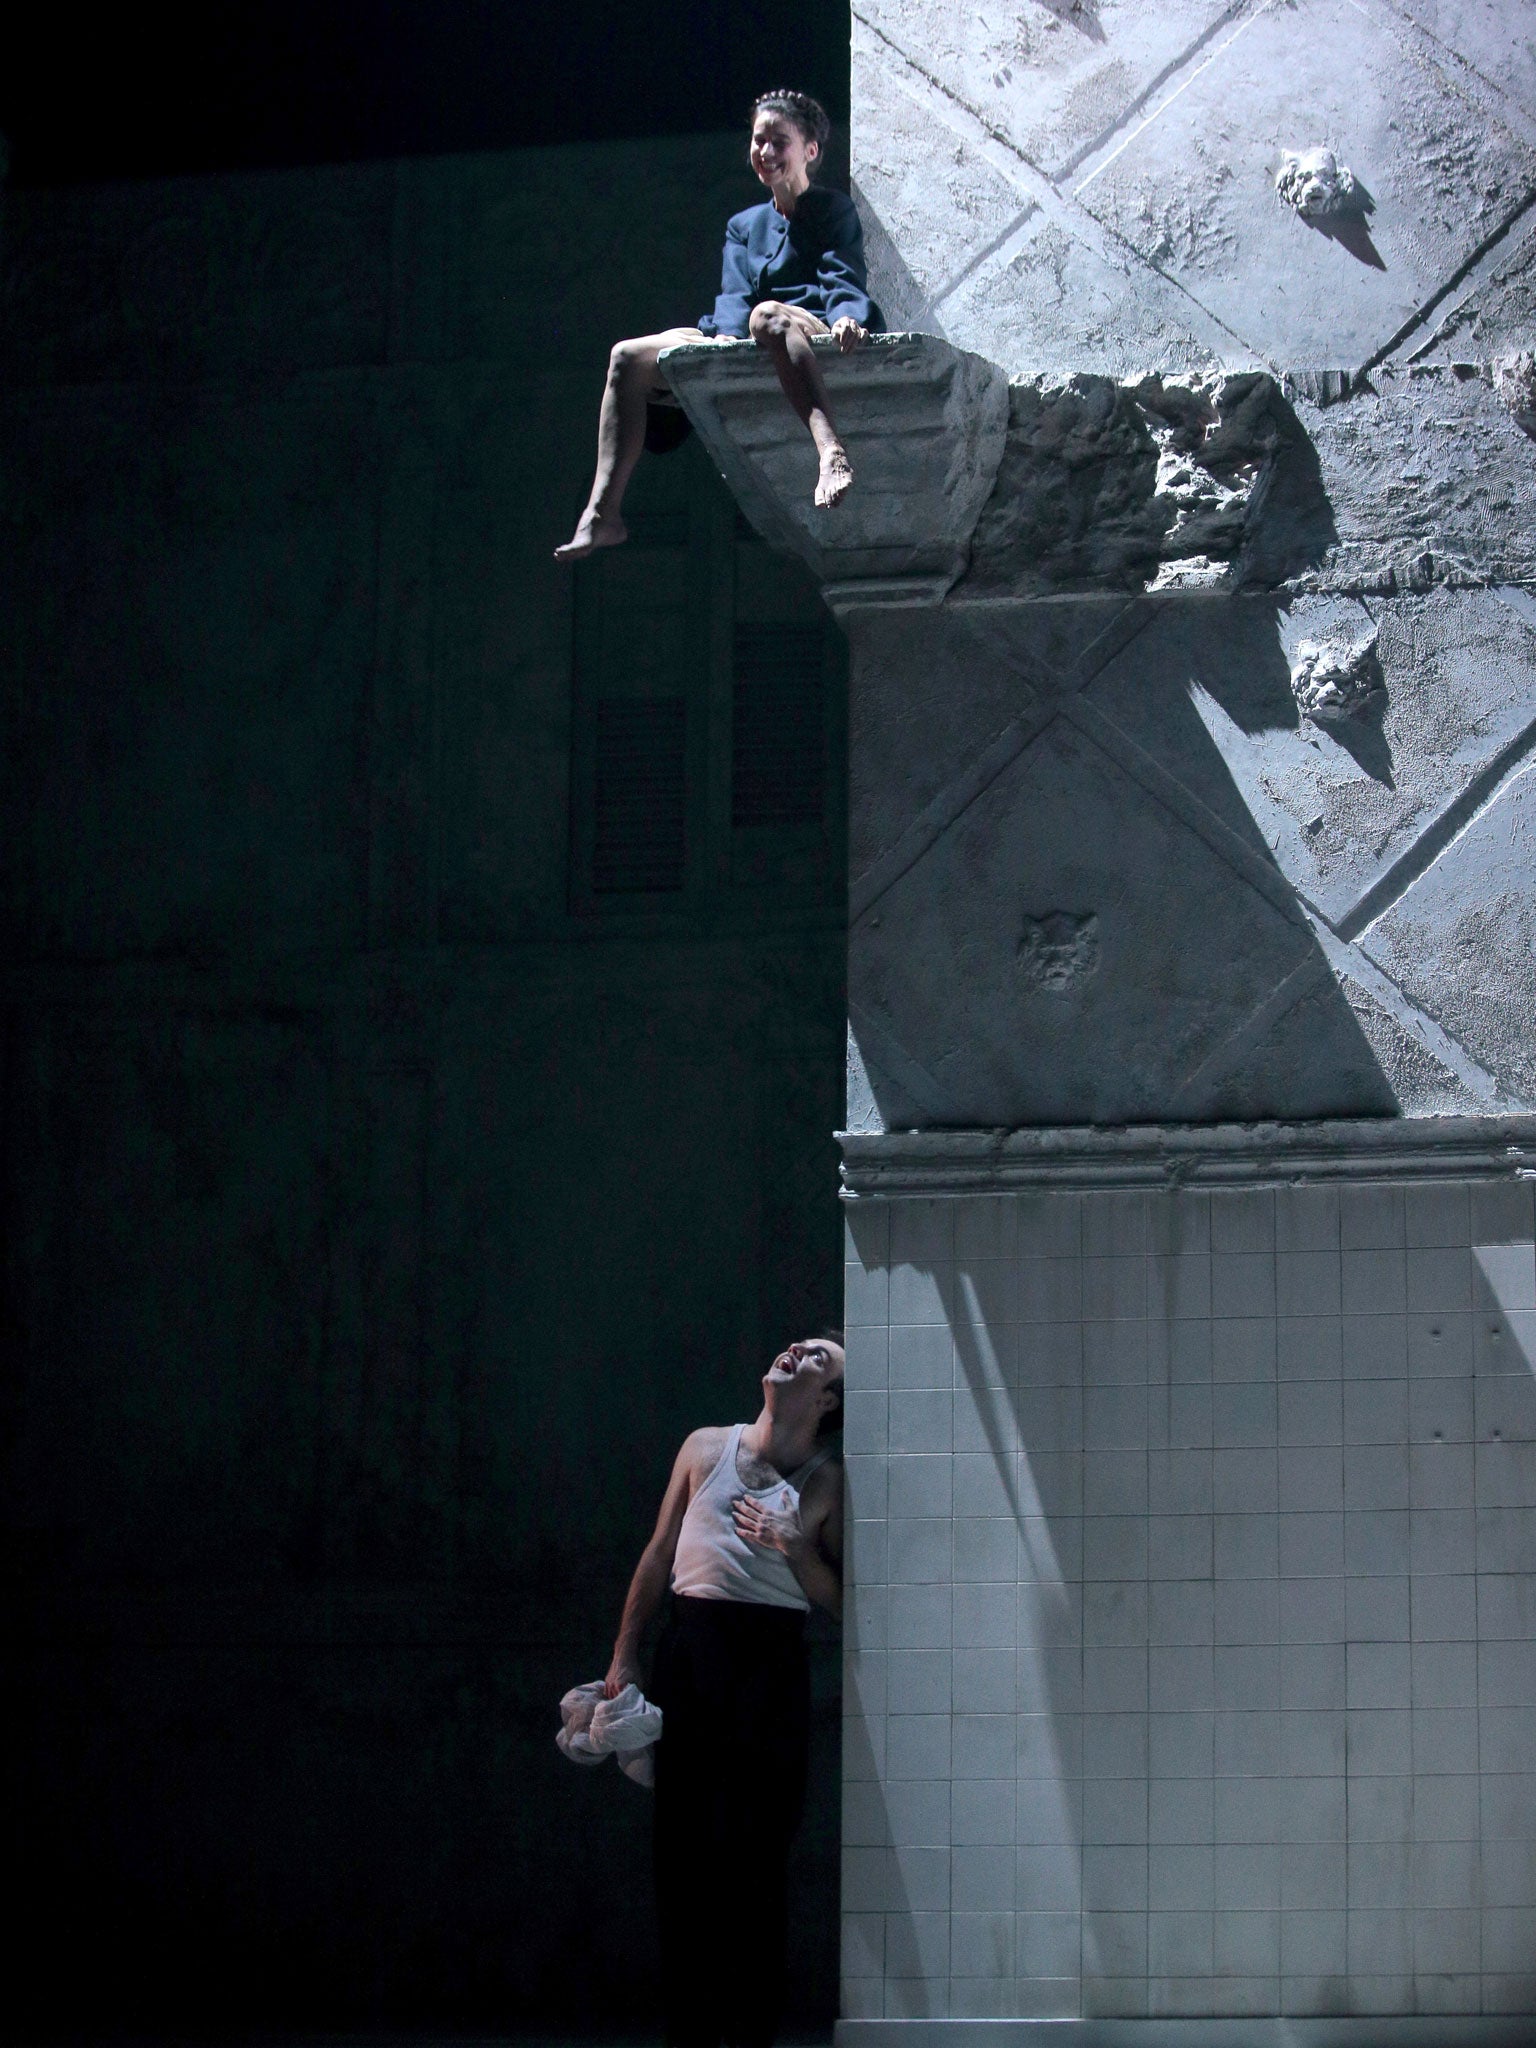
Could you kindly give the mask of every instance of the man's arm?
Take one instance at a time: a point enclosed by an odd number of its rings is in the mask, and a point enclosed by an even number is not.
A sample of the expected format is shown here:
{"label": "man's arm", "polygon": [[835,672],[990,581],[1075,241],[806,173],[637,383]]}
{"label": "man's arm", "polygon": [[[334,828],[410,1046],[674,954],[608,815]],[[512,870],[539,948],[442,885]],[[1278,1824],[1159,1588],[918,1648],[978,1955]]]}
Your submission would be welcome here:
{"label": "man's arm", "polygon": [[612,1659],[605,1681],[605,1696],[614,1698],[626,1683],[639,1682],[638,1653],[645,1630],[654,1617],[667,1590],[676,1547],[700,1458],[721,1431],[707,1428],[690,1433],[677,1454],[653,1534],[642,1553],[628,1589]]}
{"label": "man's arm", "polygon": [[801,1518],[805,1539],[799,1555],[790,1554],[790,1564],[808,1598],[841,1622],[842,1614],[843,1510],[843,1477],[841,1461],[833,1458],[817,1469],[808,1484],[809,1503],[802,1495]]}

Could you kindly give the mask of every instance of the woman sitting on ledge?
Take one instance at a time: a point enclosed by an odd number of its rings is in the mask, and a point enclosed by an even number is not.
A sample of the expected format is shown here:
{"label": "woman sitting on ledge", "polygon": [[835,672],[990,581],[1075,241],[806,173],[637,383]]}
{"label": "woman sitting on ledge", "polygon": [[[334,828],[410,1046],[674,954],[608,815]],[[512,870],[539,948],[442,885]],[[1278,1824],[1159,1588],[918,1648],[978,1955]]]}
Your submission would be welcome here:
{"label": "woman sitting on ledge", "polygon": [[837,505],[853,483],[852,467],[834,426],[827,391],[809,340],[830,333],[846,354],[882,323],[867,293],[860,222],[851,198],[810,182],[829,130],[828,119],[818,102],[798,92],[776,91],[761,95],[754,105],[748,160],[772,198],[732,217],[727,228],[716,309],[695,327],[679,327],[614,345],[600,413],[597,467],[588,502],[570,541],[555,550],[556,560],[570,560],[628,537],[620,512],[624,492],[647,436],[647,406],[674,402],[658,371],[659,352],[679,343],[748,338],[768,352],[789,402],[812,436],[820,462],[814,502],[825,509]]}

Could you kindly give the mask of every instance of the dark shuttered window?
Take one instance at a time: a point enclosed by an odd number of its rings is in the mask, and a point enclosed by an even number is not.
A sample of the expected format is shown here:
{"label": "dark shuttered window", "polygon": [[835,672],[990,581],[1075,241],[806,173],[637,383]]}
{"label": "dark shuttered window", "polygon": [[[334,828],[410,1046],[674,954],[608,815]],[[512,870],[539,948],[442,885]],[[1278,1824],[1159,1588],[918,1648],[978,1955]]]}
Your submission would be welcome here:
{"label": "dark shuttered window", "polygon": [[738,626],[734,640],[732,738],[732,823],[737,829],[812,826],[822,822],[826,776],[826,707],[824,669],[824,632],[820,625]]}
{"label": "dark shuttered window", "polygon": [[686,700],[682,695],[601,699],[595,704],[591,882],[593,895],[653,894],[683,890],[686,874]]}

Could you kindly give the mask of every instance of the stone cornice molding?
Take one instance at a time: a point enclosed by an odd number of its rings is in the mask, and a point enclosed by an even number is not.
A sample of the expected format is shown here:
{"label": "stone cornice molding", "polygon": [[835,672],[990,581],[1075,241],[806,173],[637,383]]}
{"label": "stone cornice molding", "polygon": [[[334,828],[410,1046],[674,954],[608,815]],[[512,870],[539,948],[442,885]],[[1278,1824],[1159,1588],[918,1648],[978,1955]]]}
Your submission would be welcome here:
{"label": "stone cornice molding", "polygon": [[1515,1177],[1536,1179],[1536,1114],[1485,1117],[1389,1118],[1288,1123],[1139,1125],[1116,1128],[1079,1127],[837,1134],[843,1151],[843,1199],[1000,1194],[1036,1189],[1073,1190],[1163,1189]]}
{"label": "stone cornice molding", "polygon": [[1494,2015],[1290,2016],[1040,2019],[838,2020],[834,2032],[835,2048],[1166,2048],[1527,2048],[1536,2034],[1536,2016],[1514,2013]]}

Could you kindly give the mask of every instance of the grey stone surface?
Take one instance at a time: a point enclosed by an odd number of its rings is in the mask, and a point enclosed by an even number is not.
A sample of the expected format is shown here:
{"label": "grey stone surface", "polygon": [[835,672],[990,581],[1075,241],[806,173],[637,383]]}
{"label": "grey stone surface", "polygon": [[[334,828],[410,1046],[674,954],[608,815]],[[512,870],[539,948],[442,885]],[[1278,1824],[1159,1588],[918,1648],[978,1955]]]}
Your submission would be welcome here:
{"label": "grey stone surface", "polygon": [[1251,373],[1114,380],[1084,375],[1061,383],[1019,379],[1010,386],[1010,427],[996,486],[976,530],[972,566],[957,596],[1029,596],[1102,587],[1167,587],[1171,564],[1192,558],[1223,567],[1206,587],[1390,593],[1453,584],[1536,582],[1536,449],[1499,389],[1491,362],[1383,367],[1368,378],[1330,380],[1304,372],[1275,380]]}
{"label": "grey stone surface", "polygon": [[1081,590],[1145,588],[1166,577],[1172,565],[1202,563],[1228,582],[1265,504],[1281,448],[1296,435],[1292,411],[1268,375],[1253,373],[1171,381],[1153,374],[1133,385],[1082,375],[1058,387],[1021,379],[1010,387],[1009,431],[994,487],[977,528],[965,594],[1020,597]]}
{"label": "grey stone surface", "polygon": [[1496,360],[1493,366],[1494,387],[1520,426],[1529,434],[1536,432],[1536,355],[1528,350],[1520,350]]}
{"label": "grey stone surface", "polygon": [[[952,780],[955,814],[942,833],[866,904],[858,888],[849,968],[855,1030],[878,1103],[877,1069],[918,1105],[924,1125],[1150,1121],[1198,1076],[1273,991],[1290,987],[1299,1001],[1306,967],[1332,990],[1308,929],[1252,824],[1213,836],[1184,758],[1205,756],[1222,772],[1183,688],[1155,693],[1166,714],[1162,731],[1099,707],[1097,685],[1046,704],[1042,730],[973,795],[963,772]],[[1214,1071],[1187,1114],[1339,1114],[1394,1106],[1341,995],[1325,1014],[1273,1019],[1268,1068],[1245,1088],[1240,1073]],[[1037,925],[1093,918],[1097,971],[1053,985],[1035,972]],[[864,691],[889,696],[890,672],[855,655],[855,733]],[[1160,765],[1192,799],[1180,809],[1154,783]],[[1135,642],[1119,663],[1145,687]],[[855,815],[864,768],[854,741]],[[921,720],[909,729],[920,748]]]}
{"label": "grey stone surface", "polygon": [[1526,1100],[1536,1100],[1536,1042],[1531,1028],[1536,1006],[1536,773],[1526,766],[1508,780],[1413,884],[1361,933],[1360,946],[1425,1009],[1436,1016],[1485,1064],[1503,1074]]}
{"label": "grey stone surface", "polygon": [[[1524,955],[1497,919],[1472,936],[1448,899],[1428,898],[1412,938],[1413,972],[1369,940],[1387,911],[1441,869],[1518,774],[1536,738],[1536,659],[1523,595],[1448,591],[1386,600],[1168,595],[1136,600],[943,608],[901,623],[859,614],[853,623],[850,1001],[873,1103],[890,1094],[888,1125],[1068,1123],[1183,1116],[1427,1114],[1520,1107],[1536,1098],[1513,1020],[1501,1034],[1471,1028],[1467,1006],[1496,985],[1512,1020],[1525,1011]],[[1291,682],[1303,646],[1373,644],[1382,684],[1358,715],[1330,725],[1300,715]],[[1054,988],[1029,972],[1035,928],[1093,917],[1097,969]],[[1506,920],[1520,900],[1508,878],[1492,891]],[[1453,984],[1469,991],[1453,1016],[1445,998]],[[1525,857],[1520,836],[1505,859],[1512,875]]]}
{"label": "grey stone surface", "polygon": [[[1536,1161],[1536,513],[1529,359],[1536,346],[1536,66],[1529,8],[1429,0],[1235,0],[1228,7],[1030,0],[1001,14],[944,0],[855,0],[854,168],[879,292],[1010,375],[1009,433],[963,578],[927,612],[852,609],[848,1132],[851,1491],[855,1506],[844,1943],[844,2035],[1141,2041],[1522,2039],[1536,2031],[1536,1779],[1502,1777],[1479,1674],[1530,1660],[1530,1611],[1499,1608],[1495,1580],[1527,1568],[1529,1453],[1502,1449],[1505,1384],[1529,1403]],[[1489,1901],[1519,1867],[1518,1936]],[[1522,1679],[1520,1743],[1536,1741]]]}
{"label": "grey stone surface", "polygon": [[[941,333],[1021,374],[1204,368],[1210,355],[1227,364],[1365,363],[1443,304],[1444,287],[1517,215],[1533,184],[1531,58],[1513,12],[1492,6],[1268,4],[1023,8],[1004,20],[964,16],[945,0],[883,0],[854,9],[854,185],[880,236],[875,285],[899,300],[909,278]],[[1349,165],[1358,183],[1359,212],[1308,222],[1276,202],[1274,184],[1284,156],[1323,148]],[[903,140],[924,115],[946,142],[925,178]]]}
{"label": "grey stone surface", "polygon": [[[1133,114],[1169,68],[1219,30],[1236,10],[1219,0],[1177,0],[1150,10],[1129,0],[1095,0],[1082,7],[1033,5],[975,16],[926,0],[861,0],[855,8],[854,50],[899,78],[901,61],[951,99],[975,110],[1020,159],[1058,179],[1068,177],[1095,144]],[[885,139],[874,110],[855,87],[854,148],[856,162]]]}
{"label": "grey stone surface", "polygon": [[1465,362],[1458,366],[1384,365],[1339,402],[1320,407],[1298,395],[1297,416],[1315,459],[1333,533],[1313,567],[1292,576],[1297,587],[1389,592],[1424,588],[1446,581],[1470,584],[1536,582],[1536,449],[1494,387],[1491,364]]}
{"label": "grey stone surface", "polygon": [[[1452,830],[1511,746],[1523,751],[1536,715],[1536,645],[1530,624],[1493,593],[1445,594],[1386,602],[1305,598],[1281,609],[1260,598],[1232,608],[1163,607],[1148,632],[1091,683],[1089,697],[1147,748],[1171,758],[1176,744],[1172,728],[1193,713],[1214,742],[1205,775],[1190,748],[1180,771],[1233,829],[1254,829],[1293,887],[1335,924],[1348,925],[1368,895],[1431,829]],[[1384,686],[1382,708],[1330,730],[1299,719],[1287,674],[1301,646],[1320,639],[1367,637],[1374,630]],[[1178,686],[1147,685],[1148,667],[1179,677]]]}
{"label": "grey stone surface", "polygon": [[843,357],[831,342],[819,344],[831,399],[858,479],[852,492],[831,512],[815,507],[816,456],[812,442],[789,408],[765,355],[752,344],[687,344],[663,353],[661,367],[722,470],[743,512],[765,538],[799,552],[825,586],[872,585],[922,601],[939,597],[964,569],[972,529],[996,475],[1008,411],[1007,382],[996,367],[931,339],[894,334],[873,336],[855,353]]}

